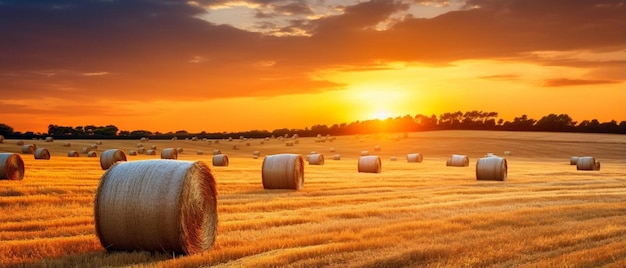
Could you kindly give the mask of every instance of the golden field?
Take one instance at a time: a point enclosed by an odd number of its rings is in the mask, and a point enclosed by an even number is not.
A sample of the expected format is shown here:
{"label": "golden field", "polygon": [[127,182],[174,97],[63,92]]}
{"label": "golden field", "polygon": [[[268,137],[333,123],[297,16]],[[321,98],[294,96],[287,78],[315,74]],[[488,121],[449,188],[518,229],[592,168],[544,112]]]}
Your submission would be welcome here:
{"label": "golden field", "polygon": [[[34,160],[33,155],[22,155],[26,169],[23,181],[0,181],[0,267],[24,266],[43,267],[107,266],[266,267],[286,266],[297,267],[626,267],[626,135],[603,134],[463,131],[416,132],[397,141],[383,135],[339,136],[332,142],[317,143],[314,138],[299,138],[299,144],[289,147],[279,140],[220,141],[219,145],[187,140],[149,140],[144,146],[156,145],[157,149],[183,147],[178,160],[203,161],[210,166],[218,187],[218,233],[212,249],[204,253],[190,256],[142,252],[105,252],[94,231],[93,204],[96,188],[103,173],[98,158],[68,158],[66,152],[94,144],[96,140],[70,140],[71,148],[63,147],[64,139],[52,142],[23,140],[51,150],[52,160]],[[282,153],[309,154],[312,150],[325,155],[325,165],[305,165],[303,190],[264,190],[261,183],[263,155]],[[476,181],[475,161],[489,152],[500,155],[509,150],[507,181]],[[362,149],[382,157],[382,174],[357,173],[357,162]],[[592,155],[603,164],[600,171],[578,171],[569,162],[570,156]],[[127,150],[136,149],[138,140],[104,140],[96,152],[112,148]],[[445,161],[452,154],[467,154],[470,158],[470,167],[445,167]],[[212,167],[212,149],[219,149],[230,157],[229,167]],[[0,146],[0,152],[22,152],[15,140],[5,140]],[[423,163],[409,163],[404,159],[407,153],[421,153],[424,157]],[[160,158],[152,155],[127,156],[129,161]],[[262,156],[254,160],[251,153],[257,149]],[[333,154],[341,154],[341,160],[332,160]],[[378,153],[373,149],[377,145],[383,148]],[[196,150],[202,150],[205,155],[197,155]],[[398,157],[398,161],[389,161],[392,156]],[[232,150],[236,143],[240,150]]]}

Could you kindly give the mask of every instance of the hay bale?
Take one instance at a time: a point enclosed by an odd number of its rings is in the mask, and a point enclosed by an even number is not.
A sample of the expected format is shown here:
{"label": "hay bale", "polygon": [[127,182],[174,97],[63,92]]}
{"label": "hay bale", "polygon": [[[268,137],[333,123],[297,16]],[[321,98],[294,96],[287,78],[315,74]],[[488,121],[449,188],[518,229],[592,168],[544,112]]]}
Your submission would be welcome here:
{"label": "hay bale", "polygon": [[95,151],[91,151],[87,153],[87,157],[97,157],[97,152]]}
{"label": "hay bale", "polygon": [[149,138],[145,137],[143,137],[139,140],[142,142],[148,142],[149,140]]}
{"label": "hay bale", "polygon": [[25,154],[33,154],[37,148],[36,145],[32,144],[22,145],[22,153]]}
{"label": "hay bale", "polygon": [[476,180],[487,180],[504,181],[507,177],[508,166],[505,158],[495,156],[489,157],[479,158],[476,164]]}
{"label": "hay bale", "polygon": [[134,156],[136,156],[138,154],[137,151],[133,150],[130,150],[129,153],[129,155]]}
{"label": "hay bale", "polygon": [[285,145],[290,147],[295,145],[294,144],[292,141],[288,141],[284,143],[286,144]]}
{"label": "hay bale", "polygon": [[381,147],[377,145],[377,146],[374,147],[374,150],[377,151],[381,151]]}
{"label": "hay bale", "polygon": [[423,160],[423,156],[419,153],[413,153],[411,154],[407,154],[407,158],[406,156],[407,162],[414,162],[421,163]]}
{"label": "hay bale", "polygon": [[465,155],[461,155],[453,154],[446,162],[446,166],[462,167],[466,167],[469,166],[469,157],[468,157]]}
{"label": "hay bale", "polygon": [[161,152],[161,159],[177,159],[178,155],[178,153],[176,149],[172,148],[164,148]]}
{"label": "hay bale", "polygon": [[338,154],[336,154],[333,156],[333,160],[341,160],[341,156]]}
{"label": "hay bale", "polygon": [[24,141],[20,140],[18,142],[17,140],[17,145],[20,146],[24,145]]}
{"label": "hay bale", "polygon": [[79,153],[76,151],[72,150],[68,152],[68,157],[79,157]]}
{"label": "hay bale", "polygon": [[142,148],[143,146],[143,144],[141,143],[137,143],[137,148]]}
{"label": "hay bale", "polygon": [[98,149],[98,145],[97,144],[93,144],[89,146],[91,147],[90,148],[95,150]]}
{"label": "hay bale", "polygon": [[138,150],[137,148],[137,153],[140,154],[144,154],[146,151],[146,149],[144,148],[139,148]]}
{"label": "hay bale", "polygon": [[156,150],[146,150],[145,153],[146,151],[146,155],[156,155]]}
{"label": "hay bale", "polygon": [[302,156],[298,154],[277,154],[275,155],[269,155],[265,157],[262,166],[262,182],[264,189],[292,189],[297,190],[302,189],[304,181],[304,161]]}
{"label": "hay bale", "polygon": [[203,151],[202,150],[198,150],[197,153],[197,155],[203,155]]}
{"label": "hay bale", "polygon": [[232,149],[233,147],[233,150],[239,150],[239,146],[237,145],[233,145]]}
{"label": "hay bale", "polygon": [[335,148],[330,148],[330,152],[335,152],[336,151]]}
{"label": "hay bale", "polygon": [[198,141],[198,139],[195,135],[193,138],[192,136],[192,141]]}
{"label": "hay bale", "polygon": [[579,157],[576,157],[574,156],[570,158],[570,165],[577,165],[577,164]]}
{"label": "hay bale", "polygon": [[321,154],[310,154],[308,157],[309,166],[310,165],[324,165],[324,156]]}
{"label": "hay bale", "polygon": [[114,163],[120,162],[127,161],[127,159],[125,154],[122,150],[116,149],[108,149],[110,150],[106,150],[101,154],[100,158],[100,162],[102,170],[106,170],[110,168]]}
{"label": "hay bale", "polygon": [[152,145],[151,147],[150,145],[150,149],[155,150],[157,149],[157,146],[156,145]]}
{"label": "hay bale", "polygon": [[371,173],[380,173],[381,171],[381,160],[379,156],[361,156],[358,162],[358,172]]}
{"label": "hay bale", "polygon": [[361,156],[368,156],[369,155],[369,151],[365,150],[360,152]]}
{"label": "hay bale", "polygon": [[42,148],[37,148],[35,152],[34,153],[34,158],[37,160],[49,160],[50,158],[50,153],[48,149]]}
{"label": "hay bale", "polygon": [[177,147],[176,150],[178,153],[183,153],[184,149],[181,147]]}
{"label": "hay bale", "polygon": [[506,156],[510,156],[511,154],[511,152],[509,151],[505,151],[502,153]]}
{"label": "hay bale", "polygon": [[217,193],[215,180],[208,166],[202,162],[197,162],[166,160],[142,160],[144,161],[123,162],[113,166],[105,172],[100,181],[94,201],[94,221],[97,235],[102,246],[109,251],[120,251],[143,250],[157,252],[196,254],[209,250],[213,245],[217,230]]}
{"label": "hay bale", "polygon": [[46,137],[45,140],[45,142],[53,142],[54,140],[54,138],[49,136],[50,137]]}
{"label": "hay bale", "polygon": [[66,142],[62,145],[65,147],[71,147],[71,143],[70,142]]}
{"label": "hay bale", "polygon": [[213,151],[213,155],[217,155],[221,154],[221,150],[217,149],[214,149]]}
{"label": "hay bale", "polygon": [[577,166],[577,170],[595,171],[599,171],[600,169],[600,163],[593,157],[589,156],[585,156],[583,157],[579,157],[576,164]]}
{"label": "hay bale", "polygon": [[170,140],[175,141],[177,141],[178,138],[176,137],[174,137]]}
{"label": "hay bale", "polygon": [[4,137],[3,135],[0,135],[0,143],[3,143],[5,138]]}
{"label": "hay bale", "polygon": [[98,145],[102,145],[104,143],[101,141],[96,141],[97,146]]}
{"label": "hay bale", "polygon": [[218,155],[214,155],[212,161],[213,166],[229,166],[229,159],[227,155],[223,154],[216,154]]}
{"label": "hay bale", "polygon": [[22,180],[25,172],[24,167],[24,162],[19,154],[11,153],[0,153],[0,180]]}
{"label": "hay bale", "polygon": [[390,159],[390,161],[396,161],[399,159],[395,156],[391,156]]}
{"label": "hay bale", "polygon": [[89,147],[83,147],[81,150],[82,153],[85,154],[90,152],[91,150],[91,148]]}

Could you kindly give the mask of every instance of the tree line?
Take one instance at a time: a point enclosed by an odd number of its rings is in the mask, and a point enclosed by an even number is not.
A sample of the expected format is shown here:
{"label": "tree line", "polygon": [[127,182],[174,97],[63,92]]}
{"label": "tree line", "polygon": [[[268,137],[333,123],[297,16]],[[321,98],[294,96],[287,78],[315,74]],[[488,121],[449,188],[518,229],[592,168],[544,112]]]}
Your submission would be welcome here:
{"label": "tree line", "polygon": [[318,124],[302,129],[292,129],[282,128],[271,131],[265,130],[254,130],[239,132],[218,132],[208,133],[204,131],[197,133],[190,133],[184,130],[164,133],[145,130],[120,130],[115,125],[99,126],[91,125],[74,127],[49,124],[47,133],[22,132],[14,132],[12,127],[5,124],[0,123],[0,134],[8,138],[41,138],[48,136],[64,139],[100,139],[104,138],[119,139],[134,139],[145,137],[156,139],[187,138],[196,137],[200,138],[217,139],[232,137],[263,138],[271,136],[297,135],[303,137],[309,137],[319,135],[331,135],[335,136],[361,134],[392,133],[441,130],[485,130],[518,131],[580,132],[589,133],[605,133],[626,134],[626,120],[618,123],[614,120],[607,122],[600,122],[596,119],[575,121],[567,114],[551,114],[544,116],[537,120],[530,118],[526,115],[517,116],[511,121],[505,121],[498,117],[498,112],[469,111],[465,112],[458,111],[445,113],[438,116],[418,114],[414,116],[408,115],[381,120],[377,119],[329,125]]}

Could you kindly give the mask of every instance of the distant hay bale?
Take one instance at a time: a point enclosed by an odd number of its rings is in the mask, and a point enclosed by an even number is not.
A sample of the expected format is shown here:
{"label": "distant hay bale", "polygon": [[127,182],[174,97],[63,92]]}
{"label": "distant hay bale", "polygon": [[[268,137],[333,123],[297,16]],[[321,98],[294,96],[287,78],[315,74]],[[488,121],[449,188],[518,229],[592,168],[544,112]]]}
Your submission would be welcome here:
{"label": "distant hay bale", "polygon": [[150,145],[150,149],[155,150],[157,149],[157,146],[156,145],[152,145],[151,147]]}
{"label": "distant hay bale", "polygon": [[96,145],[101,145],[104,143],[102,141],[98,141],[97,140]]}
{"label": "distant hay bale", "polygon": [[24,145],[24,141],[20,140],[18,142],[17,140],[17,145],[21,146]]}
{"label": "distant hay bale", "polygon": [[68,152],[68,157],[79,157],[79,153],[76,151],[72,150]]}
{"label": "distant hay bale", "polygon": [[377,151],[381,151],[381,147],[377,145],[377,146],[374,147],[374,150]]}
{"label": "distant hay bale", "polygon": [[193,138],[192,136],[192,141],[198,141],[198,139],[195,135]]}
{"label": "distant hay bale", "polygon": [[381,160],[379,156],[361,156],[358,162],[358,172],[371,173],[380,173],[381,171]]}
{"label": "distant hay bale", "polygon": [[85,154],[91,151],[91,148],[89,147],[83,147],[81,150],[82,153]]}
{"label": "distant hay bale", "polygon": [[62,145],[65,147],[71,147],[71,143],[70,142],[66,142]]}
{"label": "distant hay bale", "polygon": [[324,156],[321,154],[312,154],[308,156],[308,159],[309,165],[324,165]]}
{"label": "distant hay bale", "polygon": [[22,153],[25,154],[33,154],[37,148],[36,145],[32,144],[22,145]]}
{"label": "distant hay bale", "polygon": [[122,162],[127,161],[126,155],[125,154],[122,150],[116,149],[108,149],[110,150],[106,150],[101,154],[100,158],[100,162],[102,170],[106,170],[108,169],[114,164],[118,162]]}
{"label": "distant hay bale", "polygon": [[260,157],[260,151],[256,150],[258,151],[253,151],[253,159],[258,159],[256,158]]}
{"label": "distant hay bale", "polygon": [[161,159],[177,159],[178,155],[178,153],[176,149],[172,148],[164,148],[161,152]]}
{"label": "distant hay bale", "polygon": [[139,140],[142,142],[148,142],[149,140],[149,138],[145,137],[143,137]]}
{"label": "distant hay bale", "polygon": [[50,153],[48,149],[42,148],[37,148],[35,152],[34,153],[34,159],[41,160],[49,160],[50,158]]}
{"label": "distant hay bale", "polygon": [[137,143],[137,148],[142,148],[143,146],[143,144],[141,143]]}
{"label": "distant hay bale", "polygon": [[87,153],[87,157],[97,157],[97,152],[95,151],[91,151]]}
{"label": "distant hay bale", "polygon": [[360,152],[361,156],[368,156],[369,155],[369,151],[365,150]]}
{"label": "distant hay bale", "polygon": [[423,156],[419,153],[413,153],[411,154],[407,154],[407,158],[406,156],[407,162],[414,162],[421,163],[423,160]]}
{"label": "distant hay bale", "polygon": [[50,136],[45,138],[45,142],[53,142],[54,140],[54,138]]}
{"label": "distant hay bale", "polygon": [[570,165],[577,165],[577,163],[579,159],[579,157],[576,157],[574,156],[570,158]]}
{"label": "distant hay bale", "polygon": [[221,151],[218,149],[214,149],[213,151],[213,155],[216,155],[221,154]]}
{"label": "distant hay bale", "polygon": [[285,141],[285,145],[290,147],[294,145],[295,144],[291,141],[287,141],[286,143]]}
{"label": "distant hay bale", "polygon": [[24,162],[19,154],[11,153],[0,153],[0,180],[22,180],[25,172],[24,167]]}
{"label": "distant hay bale", "polygon": [[129,153],[129,155],[134,156],[136,156],[138,154],[137,151],[133,150],[130,150]]}
{"label": "distant hay bale", "polygon": [[177,141],[178,138],[176,137],[174,137],[170,140],[175,141]]}
{"label": "distant hay bale", "polygon": [[506,156],[510,156],[511,154],[511,152],[509,151],[505,151],[502,153]]}
{"label": "distant hay bale", "polygon": [[97,144],[93,144],[89,146],[91,147],[90,148],[95,150],[98,149],[98,145]]}
{"label": "distant hay bale", "polygon": [[262,182],[264,189],[290,189],[299,190],[303,188],[304,180],[304,161],[302,156],[298,154],[276,154],[266,156],[262,165]]}
{"label": "distant hay bale", "polygon": [[391,156],[390,159],[390,161],[396,161],[399,159],[395,156]]}
{"label": "distant hay bale", "polygon": [[301,141],[297,140],[292,141],[295,143],[293,144],[299,144],[299,142]]}
{"label": "distant hay bale", "polygon": [[333,160],[341,160],[341,156],[338,154],[336,154],[333,156]]}
{"label": "distant hay bale", "polygon": [[239,150],[239,146],[237,145],[233,145],[232,149],[235,150]]}
{"label": "distant hay bale", "polygon": [[152,150],[148,150],[144,151],[146,152],[146,155],[156,155],[156,150],[154,150],[150,149]]}
{"label": "distant hay bale", "polygon": [[336,151],[335,148],[330,148],[330,152],[335,152]]}
{"label": "distant hay bale", "polygon": [[184,149],[181,147],[177,147],[176,150],[178,153],[183,153]]}
{"label": "distant hay bale", "polygon": [[197,153],[197,155],[203,155],[203,151],[202,150],[198,150]]}
{"label": "distant hay bale", "polygon": [[600,162],[596,161],[597,160],[593,157],[589,156],[585,156],[583,157],[579,157],[576,164],[577,166],[577,170],[595,171],[599,171],[600,169]]}
{"label": "distant hay bale", "polygon": [[229,166],[229,159],[227,155],[223,154],[218,154],[213,156],[212,161],[213,166]]}
{"label": "distant hay bale", "polygon": [[142,161],[124,162],[113,166],[104,173],[96,192],[94,203],[94,220],[97,236],[102,246],[109,251],[122,251],[143,250],[157,252],[196,254],[209,250],[214,243],[217,231],[217,193],[215,180],[208,166],[200,161],[195,162],[167,160],[144,160]]}
{"label": "distant hay bale", "polygon": [[469,157],[468,157],[465,155],[461,155],[453,154],[446,162],[446,166],[462,167],[466,167],[469,166]]}
{"label": "distant hay bale", "polygon": [[140,154],[144,154],[146,151],[146,149],[142,147],[142,148],[137,149],[137,153]]}
{"label": "distant hay bale", "polygon": [[507,159],[495,156],[490,157],[479,158],[476,164],[476,180],[487,180],[504,181],[507,177],[508,168]]}

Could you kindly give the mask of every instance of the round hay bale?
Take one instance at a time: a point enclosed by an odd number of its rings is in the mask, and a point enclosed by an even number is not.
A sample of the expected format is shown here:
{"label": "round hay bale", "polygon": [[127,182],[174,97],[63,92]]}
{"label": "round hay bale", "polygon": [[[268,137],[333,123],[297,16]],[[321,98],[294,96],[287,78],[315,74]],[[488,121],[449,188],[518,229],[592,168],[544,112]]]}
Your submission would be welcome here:
{"label": "round hay bale", "polygon": [[53,142],[54,140],[54,138],[49,136],[50,137],[46,137],[45,140],[45,142]]}
{"label": "round hay bale", "polygon": [[214,149],[213,151],[213,155],[217,155],[221,154],[221,150],[217,149]]}
{"label": "round hay bale", "polygon": [[495,156],[490,157],[479,158],[476,164],[476,180],[487,180],[504,181],[507,177],[508,168],[507,159]]}
{"label": "round hay bale", "polygon": [[36,145],[32,144],[22,145],[22,153],[25,154],[33,154],[37,148]]}
{"label": "round hay bale", "polygon": [[25,172],[24,167],[24,162],[19,154],[11,153],[0,153],[0,180],[22,180]]}
{"label": "round hay bale", "polygon": [[570,165],[577,165],[577,163],[579,159],[579,157],[576,157],[574,156],[570,158]]}
{"label": "round hay bale", "polygon": [[232,149],[233,147],[233,150],[239,150],[239,146],[237,145],[233,145]]}
{"label": "round hay bale", "polygon": [[157,149],[157,146],[156,145],[152,145],[151,147],[150,145],[150,149],[155,150]]}
{"label": "round hay bale", "polygon": [[95,151],[91,151],[87,153],[87,157],[97,157],[97,152]]}
{"label": "round hay bale", "polygon": [[139,140],[142,142],[148,142],[149,140],[149,138],[145,137],[143,137]]}
{"label": "round hay bale", "polygon": [[288,141],[284,143],[286,144],[285,145],[290,147],[295,145],[294,144],[292,141]]}
{"label": "round hay bale", "polygon": [[139,148],[138,150],[137,148],[137,153],[140,154],[144,154],[146,151],[146,149],[144,148]]}
{"label": "round hay bale", "polygon": [[198,141],[198,139],[195,135],[193,138],[192,136],[192,141]]}
{"label": "round hay bale", "polygon": [[34,153],[34,158],[38,160],[49,160],[50,158],[50,153],[48,149],[42,148],[38,148]]}
{"label": "round hay bale", "polygon": [[308,159],[309,165],[324,165],[324,156],[321,154],[312,154],[308,156]]}
{"label": "round hay bale", "polygon": [[202,150],[198,150],[197,153],[197,155],[203,155],[203,151]]}
{"label": "round hay bale", "polygon": [[360,152],[361,156],[368,156],[369,155],[369,151],[365,150]]}
{"label": "round hay bale", "polygon": [[68,152],[68,157],[79,157],[79,153],[76,151],[72,150]]}
{"label": "round hay bale", "polygon": [[214,242],[217,230],[217,192],[214,178],[208,166],[200,161],[195,162],[167,160],[144,160],[142,161],[124,162],[114,165],[104,173],[97,188],[94,204],[94,219],[97,235],[102,246],[109,251],[121,251],[141,250],[172,253],[195,254],[209,250]]}
{"label": "round hay bale", "polygon": [[251,146],[251,143],[247,142],[246,145],[247,146]]}
{"label": "round hay bale", "polygon": [[407,162],[414,162],[421,163],[423,160],[423,156],[419,153],[414,153],[410,154],[407,154]]}
{"label": "round hay bale", "polygon": [[330,152],[335,152],[336,151],[335,148],[330,148]]}
{"label": "round hay bale", "polygon": [[97,144],[93,144],[89,146],[91,147],[90,148],[95,150],[98,149],[98,145]]}
{"label": "round hay bale", "polygon": [[132,156],[136,156],[138,154],[137,151],[133,150],[129,150],[129,153],[128,154]]}
{"label": "round hay bale", "polygon": [[161,152],[161,159],[177,159],[178,155],[178,153],[176,149],[172,148],[164,148]]}
{"label": "round hay bale", "polygon": [[298,190],[303,188],[304,178],[304,160],[302,156],[298,154],[277,154],[275,155],[269,155],[265,157],[262,166],[262,182],[264,189],[291,189]]}
{"label": "round hay bale", "polygon": [[341,160],[341,156],[338,154],[336,154],[333,156],[333,160]]}
{"label": "round hay bale", "polygon": [[89,147],[83,147],[81,151],[83,154],[89,153],[91,150],[91,148]]}
{"label": "round hay bale", "polygon": [[468,157],[465,155],[459,155],[453,154],[446,162],[446,166],[462,167],[466,167],[469,166],[469,157]]}
{"label": "round hay bale", "polygon": [[361,156],[358,162],[358,172],[371,173],[380,173],[381,171],[381,160],[379,156]]}
{"label": "round hay bale", "polygon": [[213,166],[229,166],[229,159],[227,155],[223,154],[218,154],[213,156],[212,161]]}
{"label": "round hay bale", "polygon": [[175,141],[177,141],[178,138],[176,137],[174,137],[170,140]]}
{"label": "round hay bale", "polygon": [[396,161],[399,159],[395,156],[391,156],[390,159],[390,161]]}
{"label": "round hay bale", "polygon": [[377,146],[374,147],[374,150],[377,151],[381,151],[381,147],[377,145]]}
{"label": "round hay bale", "polygon": [[17,145],[21,146],[24,145],[24,141],[20,140],[18,142],[17,140]]}
{"label": "round hay bale", "polygon": [[116,149],[108,149],[110,150],[106,150],[101,154],[100,158],[100,162],[102,170],[106,170],[108,169],[114,164],[118,162],[127,161],[126,155],[125,154],[122,150]]}
{"label": "round hay bale", "polygon": [[176,150],[178,153],[183,153],[184,149],[181,147],[177,147]]}
{"label": "round hay bale", "polygon": [[0,143],[3,143],[5,138],[4,137],[3,135],[0,135]]}
{"label": "round hay bale", "polygon": [[594,170],[595,171],[600,170],[600,163],[593,157],[589,156],[585,156],[583,157],[579,157],[576,164],[577,166],[577,170],[585,170],[590,171]]}
{"label": "round hay bale", "polygon": [[62,145],[65,147],[71,147],[71,143],[70,142],[66,142]]}
{"label": "round hay bale", "polygon": [[256,150],[254,152],[253,150],[253,155],[260,156],[260,151]]}
{"label": "round hay bale", "polygon": [[506,156],[510,156],[511,154],[511,152],[509,151],[505,151],[502,153]]}
{"label": "round hay bale", "polygon": [[146,155],[156,155],[156,150],[147,150],[145,151]]}
{"label": "round hay bale", "polygon": [[104,143],[102,141],[98,141],[97,140],[96,145],[101,145]]}
{"label": "round hay bale", "polygon": [[142,148],[143,146],[143,144],[141,143],[137,143],[137,148]]}

